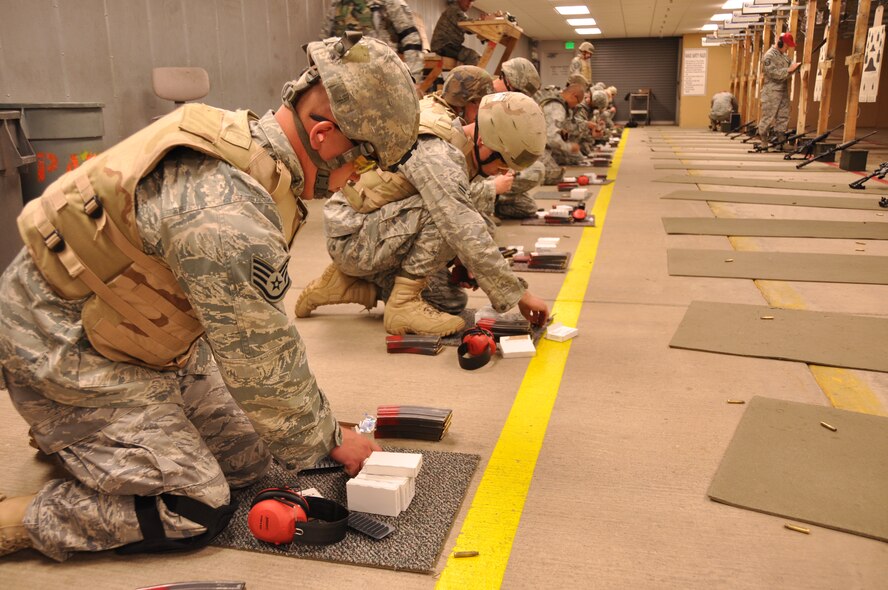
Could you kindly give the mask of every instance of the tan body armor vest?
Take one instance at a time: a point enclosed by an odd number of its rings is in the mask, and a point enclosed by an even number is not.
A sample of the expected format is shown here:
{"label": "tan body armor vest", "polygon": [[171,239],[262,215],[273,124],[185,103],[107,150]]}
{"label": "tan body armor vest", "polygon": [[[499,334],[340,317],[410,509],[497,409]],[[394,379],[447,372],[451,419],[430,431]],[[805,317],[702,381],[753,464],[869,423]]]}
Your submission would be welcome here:
{"label": "tan body armor vest", "polygon": [[290,191],[292,176],[283,164],[277,162],[251,138],[249,122],[257,117],[249,111],[230,112],[199,104],[186,104],[53,182],[40,197],[28,203],[18,218],[19,231],[40,273],[63,299],[74,300],[88,297],[81,311],[84,330],[93,347],[106,358],[166,370],[184,366],[195,342],[205,332],[167,264],[144,253],[136,221],[134,195],[137,184],[173,147],[187,147],[225,161],[256,179],[273,197],[285,226],[285,237],[292,237],[304,216],[299,198]]}
{"label": "tan body armor vest", "polygon": [[[360,213],[369,213],[388,203],[400,200],[417,193],[416,188],[400,174],[375,169],[361,175],[360,180],[354,184],[348,183],[341,191],[351,206]],[[465,155],[468,161],[473,148],[473,143],[465,134],[461,126],[453,126],[452,121],[457,117],[447,106],[431,94],[420,101],[420,118],[418,136],[434,135],[456,147]]]}

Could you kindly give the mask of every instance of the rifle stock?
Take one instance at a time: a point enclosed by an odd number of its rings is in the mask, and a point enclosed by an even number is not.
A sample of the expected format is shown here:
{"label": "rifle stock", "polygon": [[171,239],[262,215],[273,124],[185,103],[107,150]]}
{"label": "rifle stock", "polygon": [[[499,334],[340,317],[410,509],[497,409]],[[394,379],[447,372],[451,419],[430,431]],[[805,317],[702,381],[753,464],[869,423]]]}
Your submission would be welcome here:
{"label": "rifle stock", "polygon": [[836,146],[825,152],[819,155],[797,165],[796,168],[800,169],[816,161],[818,161],[838,152],[846,149],[878,133],[878,130],[870,133],[860,138],[854,139]]}

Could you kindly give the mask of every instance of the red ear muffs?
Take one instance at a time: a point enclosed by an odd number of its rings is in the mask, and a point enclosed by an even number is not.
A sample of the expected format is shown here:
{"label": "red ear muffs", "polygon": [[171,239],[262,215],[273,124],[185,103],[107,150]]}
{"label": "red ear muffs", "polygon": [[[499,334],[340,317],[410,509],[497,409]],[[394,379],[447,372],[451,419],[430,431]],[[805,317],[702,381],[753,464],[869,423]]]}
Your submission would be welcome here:
{"label": "red ear muffs", "polygon": [[468,370],[474,370],[487,364],[492,356],[496,353],[497,348],[495,339],[491,331],[485,328],[475,326],[465,331],[462,336],[462,341],[457,351],[459,363],[462,368]]}
{"label": "red ear muffs", "polygon": [[248,516],[248,525],[252,533],[257,539],[276,544],[289,543],[293,541],[296,522],[307,522],[309,506],[305,498],[290,488],[269,488],[260,492],[253,500]]}
{"label": "red ear muffs", "polygon": [[577,184],[584,186],[589,184],[590,180],[587,175],[581,175],[577,177]]}

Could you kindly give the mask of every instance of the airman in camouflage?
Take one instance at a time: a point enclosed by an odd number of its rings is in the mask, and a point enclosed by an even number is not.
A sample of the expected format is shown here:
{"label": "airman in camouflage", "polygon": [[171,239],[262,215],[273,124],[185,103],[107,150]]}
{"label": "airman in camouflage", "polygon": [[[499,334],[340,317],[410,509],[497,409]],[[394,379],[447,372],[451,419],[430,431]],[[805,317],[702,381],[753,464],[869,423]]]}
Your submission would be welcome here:
{"label": "airman in camouflage", "polygon": [[[290,283],[287,273],[289,243],[298,228],[284,212],[296,209],[299,199],[338,188],[369,160],[391,167],[416,141],[418,105],[409,72],[393,51],[380,41],[352,37],[308,44],[310,67],[299,79],[285,85],[282,107],[259,118],[243,110],[236,114],[203,105],[187,105],[96,157],[96,162],[149,161],[149,169],[119,178],[122,187],[136,182],[134,192],[106,191],[85,203],[109,226],[118,224],[106,214],[125,198],[136,238],[124,248],[136,259],[153,259],[149,280],[163,273],[174,275],[181,293],[159,294],[152,314],[161,318],[152,329],[163,328],[163,299],[171,299],[193,311],[202,333],[179,364],[161,370],[136,359],[128,363],[100,354],[85,321],[84,305],[105,296],[106,284],[84,299],[67,299],[56,292],[45,263],[23,249],[0,278],[0,371],[15,408],[30,425],[32,437],[41,451],[58,459],[71,477],[51,480],[37,494],[0,501],[0,556],[30,546],[59,561],[74,552],[116,549],[127,552],[196,548],[209,543],[231,518],[230,488],[244,486],[260,477],[273,457],[291,469],[310,465],[327,453],[354,474],[376,445],[354,432],[340,429],[307,363],[305,346],[280,303]],[[247,166],[213,142],[203,151],[157,147],[169,133],[165,125],[188,129],[190,112],[199,115],[203,136],[247,150],[255,159]],[[57,180],[37,202],[48,210],[64,186],[88,194],[105,171],[88,163]],[[251,166],[267,163],[278,185],[266,189],[267,175]],[[61,259],[77,243],[72,233],[55,251]],[[212,124],[232,116],[245,124],[216,129]],[[326,155],[339,154],[325,161],[311,146],[326,143]],[[390,100],[377,100],[384,91]]]}
{"label": "airman in camouflage", "polygon": [[784,33],[778,37],[777,42],[762,56],[762,64],[763,82],[760,95],[761,103],[761,115],[758,127],[758,135],[765,142],[772,140],[772,134],[786,134],[790,113],[789,93],[790,75],[796,71],[801,65],[797,62],[792,62],[786,54],[789,49],[796,46],[792,34]]}
{"label": "airman in camouflage", "polygon": [[587,87],[592,81],[591,60],[594,50],[594,46],[589,42],[582,42],[575,57],[571,61],[568,71],[570,75],[581,75],[585,81]]}
{"label": "airman in camouflage", "polygon": [[[542,183],[545,175],[545,167],[539,160],[523,170],[513,173],[510,179],[510,188],[496,195],[495,216],[506,219],[521,219],[534,216],[538,208],[535,200],[530,196],[529,191]],[[500,76],[494,80],[494,89],[498,92],[511,91],[520,92],[532,98],[540,90],[541,80],[538,71],[528,59],[518,57],[503,62]]]}
{"label": "airman in camouflage", "polygon": [[536,325],[544,322],[548,313],[546,304],[526,290],[526,284],[513,274],[490,235],[484,220],[469,196],[469,180],[477,174],[493,174],[505,168],[520,170],[532,164],[544,149],[544,123],[539,109],[532,99],[517,93],[498,93],[482,98],[477,123],[461,126],[458,119],[451,124],[472,143],[464,152],[437,135],[420,133],[417,146],[398,172],[416,189],[414,194],[389,203],[370,213],[357,213],[342,194],[336,194],[325,204],[325,226],[328,250],[334,262],[321,277],[307,286],[297,302],[296,315],[303,318],[319,306],[354,302],[355,284],[372,285],[382,292],[388,291],[384,317],[385,329],[392,334],[409,333],[447,335],[462,329],[464,322],[460,317],[436,311],[420,298],[427,280],[456,257],[472,273],[496,310],[504,312],[517,304],[522,314]]}
{"label": "airman in camouflage", "polygon": [[554,95],[547,95],[540,102],[546,123],[546,136],[547,140],[545,154],[542,159],[546,170],[545,184],[557,184],[563,177],[564,170],[562,166],[571,165],[576,165],[583,159],[579,144],[564,139],[566,122],[572,109],[582,101],[584,96],[584,87],[580,84],[572,84]]}
{"label": "airman in camouflage", "polygon": [[456,59],[460,64],[477,65],[480,59],[480,55],[472,49],[463,46],[466,31],[459,26],[460,22],[469,20],[465,12],[471,7],[473,0],[451,0],[450,4],[441,15],[435,26],[430,44],[431,51],[441,56]]}
{"label": "airman in camouflage", "polygon": [[736,99],[733,94],[727,91],[724,91],[714,94],[711,100],[710,123],[710,129],[714,131],[718,130],[720,124],[730,121],[731,114],[738,110],[738,104]]}
{"label": "airman in camouflage", "polygon": [[348,30],[360,31],[367,36],[376,38],[388,43],[390,47],[402,55],[415,82],[422,80],[424,64],[422,41],[415,23],[412,11],[405,0],[332,0],[323,30],[323,37],[340,37]]}

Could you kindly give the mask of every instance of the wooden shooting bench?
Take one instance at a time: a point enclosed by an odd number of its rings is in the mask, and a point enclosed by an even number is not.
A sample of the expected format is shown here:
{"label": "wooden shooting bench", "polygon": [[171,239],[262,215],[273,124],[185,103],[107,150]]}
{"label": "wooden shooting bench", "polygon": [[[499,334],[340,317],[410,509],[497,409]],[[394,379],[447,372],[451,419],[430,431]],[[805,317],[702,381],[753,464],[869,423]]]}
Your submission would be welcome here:
{"label": "wooden shooting bench", "polygon": [[486,42],[486,48],[478,64],[480,68],[485,68],[493,54],[497,44],[503,45],[505,50],[494,72],[494,76],[500,73],[502,62],[508,60],[518,40],[523,33],[523,29],[508,19],[496,18],[460,22],[459,26],[469,32],[473,33]]}

